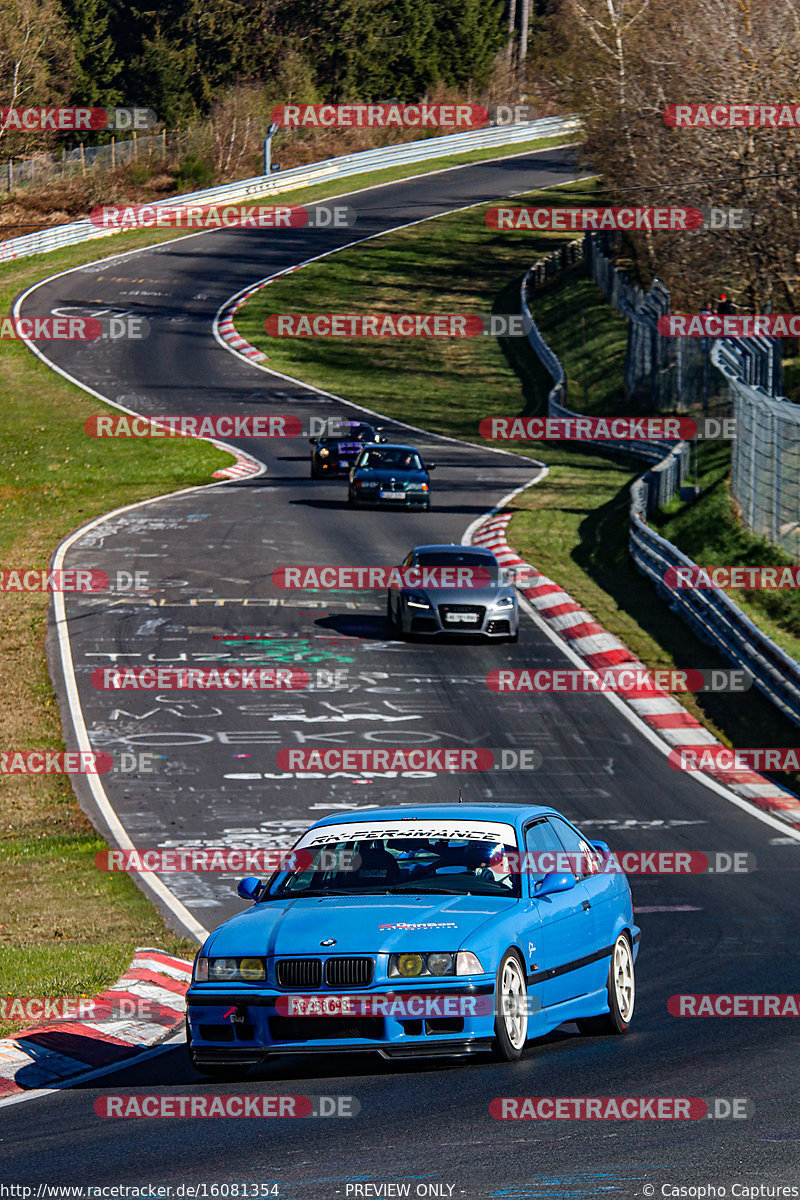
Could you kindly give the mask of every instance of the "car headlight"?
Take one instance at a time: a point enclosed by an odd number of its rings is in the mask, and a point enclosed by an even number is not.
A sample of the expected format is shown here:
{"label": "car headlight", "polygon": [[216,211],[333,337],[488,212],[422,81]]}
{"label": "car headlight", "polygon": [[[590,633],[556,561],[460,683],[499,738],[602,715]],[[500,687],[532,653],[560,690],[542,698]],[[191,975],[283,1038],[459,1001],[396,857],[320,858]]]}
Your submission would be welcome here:
{"label": "car headlight", "polygon": [[456,975],[485,974],[484,970],[480,961],[474,953],[465,951],[460,951],[456,956]]}
{"label": "car headlight", "polygon": [[455,957],[452,953],[442,952],[434,952],[425,954],[412,953],[394,954],[389,957],[388,973],[389,977],[415,978],[423,976],[442,976],[455,974]]}
{"label": "car headlight", "polygon": [[406,605],[410,608],[416,608],[426,610],[430,610],[431,606],[425,596],[419,593],[410,593],[405,598]]}
{"label": "car headlight", "polygon": [[424,492],[429,490],[429,485],[426,483],[408,483],[406,486],[407,491],[420,491]]}
{"label": "car headlight", "polygon": [[246,957],[244,958],[215,958],[207,960],[208,964],[208,979],[213,981],[226,982],[253,982],[264,981],[266,977],[266,969],[264,959]]}
{"label": "car headlight", "polygon": [[[390,958],[389,974],[395,974],[405,977],[415,977],[423,974],[424,970],[424,960],[422,956],[418,954],[401,954]],[[391,969],[394,964],[394,971]]]}
{"label": "car headlight", "polygon": [[504,596],[499,598],[495,602],[495,607],[499,608],[502,607],[513,607],[514,603],[514,599],[509,596]]}
{"label": "car headlight", "polygon": [[204,957],[199,954],[195,958],[193,978],[195,982],[207,982],[209,977],[208,970],[208,965],[209,961],[207,957]]}
{"label": "car headlight", "polygon": [[329,456],[329,450],[325,448],[321,448],[319,452],[320,457],[324,458]]}

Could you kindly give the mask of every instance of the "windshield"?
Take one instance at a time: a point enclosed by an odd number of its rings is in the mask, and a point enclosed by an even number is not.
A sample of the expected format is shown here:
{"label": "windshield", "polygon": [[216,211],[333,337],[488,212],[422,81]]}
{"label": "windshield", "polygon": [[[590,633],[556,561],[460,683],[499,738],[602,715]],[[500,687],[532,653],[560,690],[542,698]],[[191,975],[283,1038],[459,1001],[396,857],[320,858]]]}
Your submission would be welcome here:
{"label": "windshield", "polygon": [[468,894],[519,898],[520,893],[519,874],[511,871],[507,855],[516,853],[514,847],[493,840],[375,837],[364,840],[338,840],[305,848],[313,854],[313,860],[299,870],[275,874],[265,890],[260,901],[305,896],[372,894]]}
{"label": "windshield", "polygon": [[323,436],[318,439],[318,444],[327,444],[352,441],[369,442],[373,440],[374,435],[374,431],[372,427],[364,424],[354,423],[349,428],[345,428],[335,434],[328,434]]}
{"label": "windshield", "polygon": [[370,449],[364,451],[358,463],[359,467],[381,468],[395,468],[414,471],[420,471],[424,469],[419,455],[414,451],[408,451],[402,448],[388,447],[390,448]]}
{"label": "windshield", "polygon": [[445,548],[441,550],[421,552],[415,555],[413,565],[423,567],[459,567],[482,568],[487,574],[478,578],[488,578],[488,582],[495,583],[499,582],[499,575],[498,564],[490,557],[465,550]]}

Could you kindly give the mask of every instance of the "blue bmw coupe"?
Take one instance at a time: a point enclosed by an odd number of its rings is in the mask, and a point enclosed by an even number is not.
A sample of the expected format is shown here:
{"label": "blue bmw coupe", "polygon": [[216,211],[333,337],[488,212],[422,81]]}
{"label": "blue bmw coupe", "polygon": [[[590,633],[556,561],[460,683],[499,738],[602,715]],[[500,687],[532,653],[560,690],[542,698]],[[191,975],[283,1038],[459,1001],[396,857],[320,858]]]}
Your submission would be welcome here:
{"label": "blue bmw coupe", "polygon": [[519,1059],[527,1043],[572,1020],[583,1034],[624,1034],[632,1018],[635,997],[634,966],[641,932],[634,923],[630,886],[604,842],[589,842],[573,824],[551,808],[482,803],[365,809],[328,816],[314,824],[297,842],[294,868],[281,870],[265,882],[251,876],[239,882],[239,895],[253,903],[213,932],[198,953],[187,998],[187,1038],[192,1064],[207,1075],[230,1075],[277,1054],[374,1051],[387,1058],[464,1055],[487,1051],[504,1060]]}

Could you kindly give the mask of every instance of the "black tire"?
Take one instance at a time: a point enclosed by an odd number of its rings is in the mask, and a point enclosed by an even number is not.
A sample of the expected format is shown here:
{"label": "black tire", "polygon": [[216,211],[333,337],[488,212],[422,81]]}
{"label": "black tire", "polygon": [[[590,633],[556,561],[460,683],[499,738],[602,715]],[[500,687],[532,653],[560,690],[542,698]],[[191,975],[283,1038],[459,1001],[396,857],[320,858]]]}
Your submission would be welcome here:
{"label": "black tire", "polygon": [[320,475],[318,471],[312,463],[310,470],[310,478],[315,480],[320,478]]}
{"label": "black tire", "polygon": [[358,504],[352,491],[348,491],[348,502],[349,506],[353,508],[357,508]]}
{"label": "black tire", "polygon": [[390,629],[394,633],[399,633],[399,623],[398,619],[399,613],[396,617],[392,608],[390,597],[387,595],[387,619]]}
{"label": "black tire", "polygon": [[[620,1035],[627,1032],[633,1015],[635,999],[635,984],[633,954],[630,940],[627,934],[623,933],[617,938],[612,952],[607,981],[607,991],[609,1012],[593,1017],[580,1019],[576,1022],[580,1033],[585,1036]],[[629,965],[629,983],[625,978],[625,969],[623,962]]]}
{"label": "black tire", "polygon": [[[524,1053],[528,1023],[526,974],[524,965],[516,951],[510,948],[502,956],[497,973],[495,987],[495,1039],[493,1049],[493,1056],[500,1061],[518,1061]],[[521,995],[525,998],[524,1011],[515,1018],[511,1016],[504,1004],[504,998]],[[513,990],[507,990],[509,975],[516,978],[518,986]]]}
{"label": "black tire", "polygon": [[508,636],[509,637],[505,640],[510,643],[517,643],[519,639],[519,629],[516,632]]}

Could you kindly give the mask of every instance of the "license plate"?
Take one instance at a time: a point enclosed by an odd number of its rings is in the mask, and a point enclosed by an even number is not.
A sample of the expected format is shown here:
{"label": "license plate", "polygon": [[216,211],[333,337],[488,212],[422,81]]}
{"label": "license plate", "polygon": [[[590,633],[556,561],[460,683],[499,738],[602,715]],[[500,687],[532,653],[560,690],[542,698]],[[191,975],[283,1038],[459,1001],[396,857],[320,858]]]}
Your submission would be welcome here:
{"label": "license plate", "polygon": [[350,464],[347,460],[339,460],[339,469],[344,469],[349,468]]}
{"label": "license plate", "polygon": [[380,491],[380,499],[393,500],[405,500],[406,496],[405,492],[399,491]]}
{"label": "license plate", "polygon": [[478,623],[478,614],[472,613],[448,613],[446,616],[446,621],[450,623]]}

